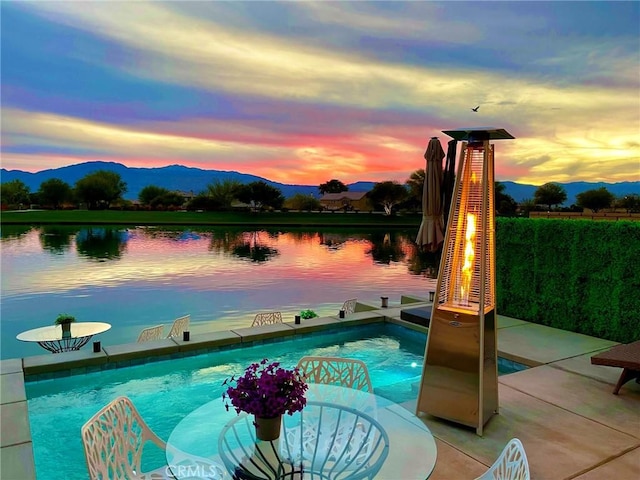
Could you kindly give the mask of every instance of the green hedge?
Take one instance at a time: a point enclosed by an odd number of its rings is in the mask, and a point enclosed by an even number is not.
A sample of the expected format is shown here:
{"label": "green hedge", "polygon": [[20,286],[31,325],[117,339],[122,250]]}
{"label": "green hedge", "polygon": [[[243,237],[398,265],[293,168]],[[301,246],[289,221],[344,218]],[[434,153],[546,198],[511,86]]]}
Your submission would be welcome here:
{"label": "green hedge", "polygon": [[624,221],[611,222],[607,221],[498,218],[496,228],[496,264],[497,312],[502,315],[624,343],[640,339],[640,222]]}

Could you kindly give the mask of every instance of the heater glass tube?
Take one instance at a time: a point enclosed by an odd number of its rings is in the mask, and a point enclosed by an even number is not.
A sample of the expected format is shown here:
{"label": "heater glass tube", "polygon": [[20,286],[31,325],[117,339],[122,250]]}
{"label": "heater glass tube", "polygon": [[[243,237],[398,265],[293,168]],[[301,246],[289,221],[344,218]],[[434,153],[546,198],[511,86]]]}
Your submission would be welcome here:
{"label": "heater glass tube", "polygon": [[487,186],[483,185],[484,149],[483,145],[467,145],[462,160],[454,202],[455,209],[453,213],[449,241],[446,250],[445,272],[442,291],[446,296],[443,303],[452,307],[477,312],[479,307],[481,291],[480,269],[483,235],[481,230],[483,215],[483,196],[487,194]]}

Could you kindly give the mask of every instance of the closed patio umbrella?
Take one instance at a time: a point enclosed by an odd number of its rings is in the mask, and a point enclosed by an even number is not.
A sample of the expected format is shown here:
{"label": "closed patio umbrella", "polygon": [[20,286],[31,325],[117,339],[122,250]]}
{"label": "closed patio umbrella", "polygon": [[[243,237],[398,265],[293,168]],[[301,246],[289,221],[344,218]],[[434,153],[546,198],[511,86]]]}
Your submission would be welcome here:
{"label": "closed patio umbrella", "polygon": [[432,137],[429,143],[424,156],[426,160],[425,180],[423,191],[422,205],[423,217],[417,236],[416,242],[419,246],[423,246],[427,251],[433,252],[439,249],[444,239],[443,226],[443,209],[441,193],[442,177],[442,161],[445,156],[444,151],[437,137]]}
{"label": "closed patio umbrella", "polygon": [[448,148],[446,162],[446,166],[443,173],[442,189],[443,212],[445,229],[448,227],[448,219],[455,181],[455,171],[457,140],[453,139],[448,142]]}

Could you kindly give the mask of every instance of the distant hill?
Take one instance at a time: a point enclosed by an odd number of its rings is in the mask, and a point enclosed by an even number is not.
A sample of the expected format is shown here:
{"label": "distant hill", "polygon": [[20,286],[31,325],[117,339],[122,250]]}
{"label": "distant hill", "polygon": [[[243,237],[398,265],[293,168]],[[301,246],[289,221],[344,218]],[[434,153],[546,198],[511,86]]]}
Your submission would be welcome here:
{"label": "distant hill", "polygon": [[[41,183],[51,178],[58,178],[72,185],[87,174],[97,170],[106,170],[118,173],[127,185],[127,191],[123,197],[132,200],[136,200],[141,189],[149,185],[154,185],[173,190],[198,193],[206,189],[207,185],[216,181],[233,180],[243,183],[262,181],[281,190],[285,197],[289,197],[299,193],[318,196],[319,194],[317,186],[291,185],[274,182],[258,176],[231,171],[207,170],[176,165],[157,168],[134,168],[113,162],[94,161],[33,173],[17,170],[1,170],[2,182],[18,179],[22,181],[30,188],[32,192],[38,190]],[[362,182],[353,191],[368,191],[374,183],[368,182]]]}
{"label": "distant hill", "polygon": [[[234,180],[243,183],[262,181],[280,190],[286,198],[299,193],[319,197],[317,185],[295,185],[278,183],[258,176],[231,171],[207,170],[176,165],[154,168],[134,168],[113,162],[92,161],[33,173],[16,170],[1,169],[1,183],[18,179],[25,183],[33,192],[38,190],[42,182],[52,178],[58,178],[72,185],[87,174],[96,170],[108,170],[118,173],[127,185],[128,189],[124,197],[131,200],[137,199],[140,190],[150,184],[173,190],[198,193],[206,189],[207,185],[215,181]],[[576,195],[584,191],[604,186],[612,193],[617,196],[633,193],[640,193],[640,181],[634,182],[604,183],[575,182],[560,184],[565,188],[568,198],[564,205],[574,204]],[[506,193],[519,202],[533,197],[537,186],[504,181]],[[374,186],[374,182],[359,181],[348,185],[350,191],[368,191]]]}

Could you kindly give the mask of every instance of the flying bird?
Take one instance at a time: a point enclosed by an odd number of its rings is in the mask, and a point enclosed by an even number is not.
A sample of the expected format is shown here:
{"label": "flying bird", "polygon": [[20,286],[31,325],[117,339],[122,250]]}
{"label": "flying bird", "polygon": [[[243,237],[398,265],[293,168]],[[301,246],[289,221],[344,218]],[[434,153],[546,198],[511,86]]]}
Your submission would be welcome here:
{"label": "flying bird", "polygon": [[480,106],[476,106],[476,107],[471,109],[472,111],[477,112],[479,111],[477,110],[481,107]]}

